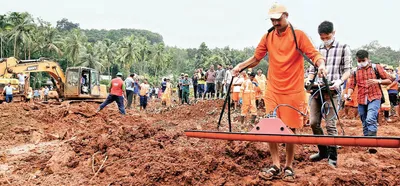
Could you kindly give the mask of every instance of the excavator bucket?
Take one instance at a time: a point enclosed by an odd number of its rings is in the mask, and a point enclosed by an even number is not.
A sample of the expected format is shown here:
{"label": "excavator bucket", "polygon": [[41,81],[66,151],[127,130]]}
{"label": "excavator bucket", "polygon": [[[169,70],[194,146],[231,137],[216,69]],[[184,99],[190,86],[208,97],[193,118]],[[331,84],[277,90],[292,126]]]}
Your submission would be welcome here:
{"label": "excavator bucket", "polygon": [[302,144],[323,145],[353,146],[368,147],[400,148],[400,139],[399,137],[357,136],[332,136],[310,135],[299,135],[295,134],[278,118],[263,118],[249,133],[230,132],[206,131],[186,130],[184,134],[188,137],[199,138],[244,141],[252,141],[276,143]]}

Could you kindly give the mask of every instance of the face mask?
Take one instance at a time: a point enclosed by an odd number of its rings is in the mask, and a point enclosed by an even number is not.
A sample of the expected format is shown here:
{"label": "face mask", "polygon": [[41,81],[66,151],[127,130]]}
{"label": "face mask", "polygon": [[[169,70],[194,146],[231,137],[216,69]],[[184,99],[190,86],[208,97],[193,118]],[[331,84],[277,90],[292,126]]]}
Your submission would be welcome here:
{"label": "face mask", "polygon": [[330,45],[334,42],[334,38],[332,37],[331,39],[323,41],[325,46],[329,46]]}
{"label": "face mask", "polygon": [[366,62],[359,62],[358,65],[360,67],[366,67],[368,65],[368,61],[364,61]]}

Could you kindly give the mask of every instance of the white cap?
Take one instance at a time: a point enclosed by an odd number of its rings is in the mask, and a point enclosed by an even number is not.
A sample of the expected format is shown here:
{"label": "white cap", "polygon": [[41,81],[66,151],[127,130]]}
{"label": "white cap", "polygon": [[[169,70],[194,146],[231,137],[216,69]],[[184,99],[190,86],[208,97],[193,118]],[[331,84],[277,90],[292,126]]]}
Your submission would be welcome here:
{"label": "white cap", "polygon": [[270,9],[269,10],[268,14],[269,18],[274,19],[279,19],[285,11],[286,13],[287,11],[286,7],[277,3],[274,3]]}

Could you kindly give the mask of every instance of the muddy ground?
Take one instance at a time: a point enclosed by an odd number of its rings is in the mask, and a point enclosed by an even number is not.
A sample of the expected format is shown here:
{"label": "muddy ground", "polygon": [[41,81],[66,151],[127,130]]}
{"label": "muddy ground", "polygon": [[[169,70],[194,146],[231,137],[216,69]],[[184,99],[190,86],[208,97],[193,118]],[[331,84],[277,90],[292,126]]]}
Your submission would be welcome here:
{"label": "muddy ground", "polygon": [[[13,103],[0,105],[0,185],[166,185],[288,185],[280,180],[264,181],[257,177],[259,170],[270,165],[271,161],[267,144],[258,142],[246,142],[187,138],[182,131],[188,129],[215,130],[222,104],[220,101],[205,101],[189,106],[178,106],[169,110],[161,110],[159,102],[151,102],[147,112],[140,113],[134,110],[129,110],[127,115],[122,117],[118,112],[116,105],[111,105],[96,115],[93,115],[98,105],[94,103],[77,103],[66,105]],[[290,185],[400,185],[400,149],[390,149],[378,148],[378,153],[369,155],[363,147],[344,147],[339,150],[338,168],[331,168],[326,161],[314,163],[308,160],[309,155],[316,152],[316,146],[310,145],[297,146],[294,166],[297,177],[296,182]],[[347,135],[362,135],[361,122],[349,114],[342,121]],[[400,122],[380,123],[378,136],[400,136]],[[299,131],[303,134],[311,134],[310,128],[306,127]],[[246,127],[238,127],[238,122],[234,121],[234,131],[238,131]],[[281,147],[282,167],[284,158],[284,148]],[[223,122],[222,130],[227,130],[226,122]],[[233,113],[233,118],[237,119],[238,113]]]}

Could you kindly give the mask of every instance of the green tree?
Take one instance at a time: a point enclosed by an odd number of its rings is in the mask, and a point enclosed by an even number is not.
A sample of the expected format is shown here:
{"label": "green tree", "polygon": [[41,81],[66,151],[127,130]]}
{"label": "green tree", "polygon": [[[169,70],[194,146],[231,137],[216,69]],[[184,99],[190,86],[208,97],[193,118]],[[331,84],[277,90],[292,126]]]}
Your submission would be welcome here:
{"label": "green tree", "polygon": [[205,43],[206,42],[202,42],[199,48],[195,57],[195,68],[203,67],[204,68],[207,60],[210,56],[211,55],[211,51],[210,51]]}
{"label": "green tree", "polygon": [[60,20],[58,20],[56,25],[56,29],[60,31],[70,31],[74,29],[79,29],[79,23],[74,23],[69,21],[68,19],[64,18]]}
{"label": "green tree", "polygon": [[137,53],[138,44],[134,35],[131,36],[126,38],[121,42],[119,54],[120,68],[124,69],[126,74],[128,74],[131,68],[131,66],[136,62],[134,61],[138,61],[138,51]]}
{"label": "green tree", "polygon": [[[79,56],[84,48],[84,43],[87,42],[87,39],[84,34],[84,33],[77,29],[73,29],[64,40],[63,43],[64,50],[67,55],[68,60],[71,62],[72,62],[72,66],[74,66],[79,63]],[[68,62],[67,64],[67,68],[69,66]]]}
{"label": "green tree", "polygon": [[3,47],[6,43],[8,39],[7,34],[11,29],[12,31],[12,26],[8,21],[6,15],[0,15],[0,57],[3,58]]}
{"label": "green tree", "polygon": [[53,28],[49,26],[45,26],[47,27],[43,27],[40,29],[41,33],[38,39],[40,41],[39,46],[40,53],[45,55],[48,56],[52,56],[57,55],[55,56],[60,57],[64,54],[63,53],[61,48],[63,44],[62,40],[59,34],[58,33],[57,29]]}
{"label": "green tree", "polygon": [[103,70],[103,66],[100,60],[99,54],[100,54],[100,47],[97,43],[93,45],[92,43],[87,43],[89,42],[85,43],[85,46],[81,52],[79,58],[79,63],[76,64],[76,66],[81,66],[95,69],[99,71],[101,71]]}
{"label": "green tree", "polygon": [[108,39],[103,40],[105,41],[101,41],[99,42],[100,46],[100,60],[103,66],[107,69],[108,75],[111,75],[111,73],[110,69],[112,65],[113,63],[114,65],[117,55],[117,45],[110,40]]}
{"label": "green tree", "polygon": [[31,36],[31,31],[35,30],[35,25],[31,16],[31,15],[25,12],[24,13],[20,13],[12,12],[9,19],[11,21],[10,24],[14,26],[10,34],[13,39],[14,45],[14,49],[13,47],[14,52],[14,56],[18,56],[18,48],[17,43],[22,43],[24,47],[25,58],[26,58],[26,54],[27,46],[30,53],[30,48],[32,39]]}

